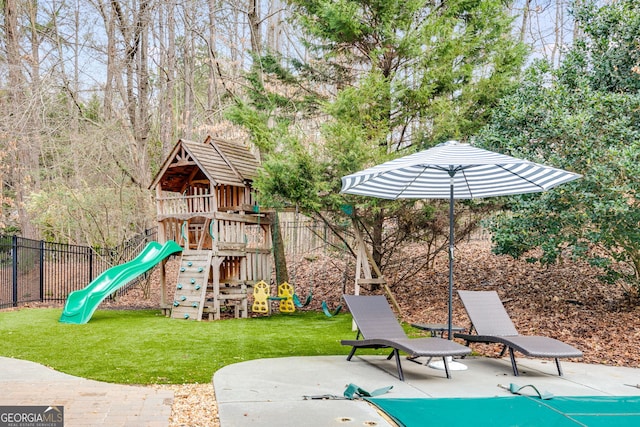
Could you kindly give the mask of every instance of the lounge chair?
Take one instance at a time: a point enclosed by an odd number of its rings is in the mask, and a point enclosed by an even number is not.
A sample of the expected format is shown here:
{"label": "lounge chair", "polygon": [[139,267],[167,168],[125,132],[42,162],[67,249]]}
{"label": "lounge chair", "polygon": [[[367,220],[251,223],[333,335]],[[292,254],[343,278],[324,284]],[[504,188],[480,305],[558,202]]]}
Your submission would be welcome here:
{"label": "lounge chair", "polygon": [[342,340],[340,344],[353,347],[347,358],[349,362],[359,348],[388,348],[393,350],[387,359],[395,356],[399,380],[404,381],[404,377],[401,365],[399,351],[403,351],[412,359],[423,356],[428,357],[443,357],[446,377],[450,378],[449,367],[447,357],[467,355],[471,352],[469,348],[455,342],[439,338],[422,338],[410,339],[401,327],[384,296],[364,296],[344,295],[344,299],[358,328],[358,332],[355,340]]}
{"label": "lounge chair", "polygon": [[501,357],[508,348],[514,375],[518,376],[519,374],[514,354],[515,349],[526,356],[535,357],[554,358],[559,376],[564,375],[558,358],[575,358],[582,357],[581,351],[565,343],[549,337],[541,336],[525,336],[519,334],[495,291],[466,291],[460,290],[458,293],[472,323],[470,333],[475,329],[476,334],[455,333],[454,336],[465,340],[467,345],[473,342],[486,343],[498,343],[503,345]]}

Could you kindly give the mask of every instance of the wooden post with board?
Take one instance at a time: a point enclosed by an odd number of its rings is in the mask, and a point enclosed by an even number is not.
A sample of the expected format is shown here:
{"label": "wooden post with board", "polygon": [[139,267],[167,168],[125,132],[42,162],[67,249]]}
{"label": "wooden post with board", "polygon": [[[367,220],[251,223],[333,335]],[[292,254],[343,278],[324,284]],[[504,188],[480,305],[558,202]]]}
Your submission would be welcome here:
{"label": "wooden post with board", "polygon": [[[355,285],[354,294],[359,295],[360,289],[360,285],[381,285],[387,294],[398,314],[401,315],[401,310],[395,298],[387,284],[385,279],[367,247],[361,234],[355,219],[352,220],[354,232],[356,238],[357,252],[355,272]],[[376,276],[373,278],[372,269]]]}

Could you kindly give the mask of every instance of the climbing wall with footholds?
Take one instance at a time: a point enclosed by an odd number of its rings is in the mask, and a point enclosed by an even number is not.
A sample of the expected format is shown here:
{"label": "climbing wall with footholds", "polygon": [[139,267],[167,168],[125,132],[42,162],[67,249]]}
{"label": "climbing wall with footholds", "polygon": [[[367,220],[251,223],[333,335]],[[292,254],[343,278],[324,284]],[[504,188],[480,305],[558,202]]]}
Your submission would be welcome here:
{"label": "climbing wall with footholds", "polygon": [[203,308],[209,277],[212,255],[212,251],[183,251],[171,313],[171,318],[194,320],[201,320],[203,312]]}

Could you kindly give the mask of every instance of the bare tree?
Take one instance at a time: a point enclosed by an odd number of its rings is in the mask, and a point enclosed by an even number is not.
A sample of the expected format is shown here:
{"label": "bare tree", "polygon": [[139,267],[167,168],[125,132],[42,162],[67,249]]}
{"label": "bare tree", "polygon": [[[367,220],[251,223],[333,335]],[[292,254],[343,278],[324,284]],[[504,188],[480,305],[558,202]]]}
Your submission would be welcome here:
{"label": "bare tree", "polygon": [[[39,74],[38,56],[33,57],[33,50],[23,56],[21,32],[31,35],[31,40],[37,44],[39,39],[34,33],[35,29],[28,25],[30,18],[34,20],[32,7],[27,9],[28,15],[21,20],[27,24],[20,25],[22,9],[16,0],[5,0],[3,5],[4,19],[4,30],[8,81],[6,101],[2,107],[6,118],[5,124],[4,143],[8,153],[13,154],[9,160],[11,181],[15,196],[15,206],[22,235],[33,238],[37,237],[36,231],[31,222],[26,206],[29,194],[37,184],[38,170],[38,155],[37,138],[34,138],[32,116],[33,108],[32,102],[38,102],[37,98],[27,95],[38,88],[39,75],[32,75],[33,86],[29,88],[24,72],[26,66],[30,65],[30,72]],[[26,64],[23,58],[27,58]]]}
{"label": "bare tree", "polygon": [[574,20],[569,12],[573,3],[569,0],[515,0],[511,8],[513,14],[518,18],[520,39],[531,46],[534,57],[544,58],[556,66],[560,63],[564,50],[572,43],[576,29]]}
{"label": "bare tree", "polygon": [[20,59],[18,17],[17,0],[4,0],[4,30],[5,40],[6,58],[8,70],[8,88],[10,101],[14,101],[18,99],[24,79],[22,71],[22,65]]}
{"label": "bare tree", "polygon": [[208,35],[208,74],[207,97],[208,113],[205,119],[209,125],[213,125],[217,121],[222,120],[222,110],[223,106],[219,87],[219,79],[222,80],[222,75],[220,75],[220,65],[216,54],[217,32],[217,18],[216,14],[217,8],[217,0],[208,0],[208,14],[209,20],[208,24],[209,28]]}
{"label": "bare tree", "polygon": [[266,45],[268,49],[274,52],[280,52],[284,53],[282,43],[283,45],[282,33],[284,29],[284,22],[282,18],[284,7],[279,0],[273,0],[269,2],[269,8],[267,18],[268,22],[266,30]]}
{"label": "bare tree", "polygon": [[[128,131],[124,136],[129,136],[131,148],[128,162],[131,166],[125,169],[133,182],[145,188],[150,182],[150,173],[148,151],[148,142],[150,131],[150,96],[148,60],[150,17],[152,4],[150,0],[130,0],[129,2],[113,0],[108,4],[101,0],[96,0],[96,6],[103,19],[107,36],[107,81],[105,85],[105,114],[111,113],[113,117],[125,124]],[[119,105],[126,114],[121,117]],[[114,97],[118,93],[118,100]]]}
{"label": "bare tree", "polygon": [[523,42],[525,41],[525,37],[526,31],[528,24],[530,12],[530,8],[531,0],[524,0],[523,6],[522,9],[522,17],[520,29],[519,33],[520,33],[519,39],[522,43]]}
{"label": "bare tree", "polygon": [[182,115],[182,134],[188,139],[192,137],[194,108],[195,68],[195,57],[196,53],[195,48],[194,32],[192,30],[197,27],[196,22],[197,10],[196,12],[195,3],[186,3],[183,8],[183,16],[185,31],[183,36],[181,57],[182,61],[183,94]]}
{"label": "bare tree", "polygon": [[158,97],[160,100],[158,115],[160,124],[160,138],[162,145],[162,155],[167,154],[175,142],[174,129],[175,131],[174,110],[173,105],[176,75],[175,68],[176,54],[175,37],[176,39],[175,24],[175,14],[174,12],[176,5],[174,1],[167,1],[162,3],[159,8],[158,18],[158,32],[157,37],[159,41],[160,53],[160,62],[158,70],[159,82],[159,92]]}
{"label": "bare tree", "polygon": [[247,15],[249,24],[250,37],[251,43],[251,51],[255,54],[260,54],[263,48],[262,45],[262,41],[260,25],[261,23],[260,4],[261,4],[260,0],[249,0]]}

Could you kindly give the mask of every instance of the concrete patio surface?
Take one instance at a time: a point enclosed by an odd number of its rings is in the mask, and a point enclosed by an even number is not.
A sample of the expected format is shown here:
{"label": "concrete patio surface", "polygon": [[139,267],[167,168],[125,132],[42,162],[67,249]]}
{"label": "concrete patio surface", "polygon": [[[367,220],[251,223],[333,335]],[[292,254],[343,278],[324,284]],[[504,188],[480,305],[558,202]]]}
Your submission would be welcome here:
{"label": "concrete patio surface", "polygon": [[468,369],[461,371],[452,371],[452,379],[447,379],[443,371],[402,360],[406,382],[398,381],[394,361],[381,356],[355,357],[348,363],[343,355],[342,356],[298,357],[254,360],[227,366],[216,372],[213,379],[221,427],[250,426],[306,426],[310,427],[345,426],[394,426],[373,406],[362,400],[305,399],[305,396],[342,395],[347,385],[352,383],[370,392],[381,387],[394,386],[380,398],[478,397],[509,396],[510,392],[501,387],[514,383],[521,386],[531,384],[542,392],[547,391],[557,396],[640,396],[640,369],[562,362],[564,376],[558,377],[554,361],[518,358],[520,377],[513,376],[509,358],[497,359],[481,357],[470,357],[460,360]]}

